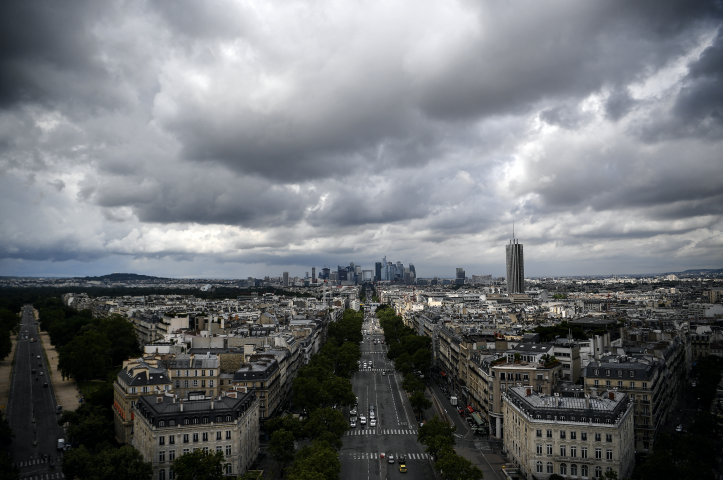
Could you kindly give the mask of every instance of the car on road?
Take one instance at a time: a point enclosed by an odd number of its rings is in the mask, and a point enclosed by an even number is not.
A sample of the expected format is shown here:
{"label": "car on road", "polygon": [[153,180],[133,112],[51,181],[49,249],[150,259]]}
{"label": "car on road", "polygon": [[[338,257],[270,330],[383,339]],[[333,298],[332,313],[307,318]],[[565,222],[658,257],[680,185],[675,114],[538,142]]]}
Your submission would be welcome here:
{"label": "car on road", "polygon": [[32,374],[36,374],[36,369],[32,369],[31,372]]}
{"label": "car on road", "polygon": [[382,376],[386,376],[386,371],[382,371]]}
{"label": "car on road", "polygon": [[64,450],[65,448],[65,440],[63,439],[58,439],[57,442],[57,450]]}
{"label": "car on road", "polygon": [[350,420],[350,428],[356,428],[356,421],[352,420],[351,422]]}
{"label": "car on road", "polygon": [[362,425],[366,425],[367,421],[366,417],[362,415],[362,416],[359,417],[359,423]]}
{"label": "car on road", "polygon": [[48,388],[48,383],[46,383],[48,382],[44,383],[43,387],[46,388]]}
{"label": "car on road", "polygon": [[41,376],[45,375],[44,374],[42,371],[38,374]]}
{"label": "car on road", "polygon": [[375,418],[370,418],[369,425],[371,427],[375,427],[377,426],[377,422]]}
{"label": "car on road", "polygon": [[404,457],[400,457],[399,460],[399,470],[401,473],[405,473],[407,472],[406,461]]}
{"label": "car on road", "polygon": [[388,455],[388,462],[389,464],[393,464],[395,463],[395,459],[393,454],[389,454],[391,455]]}
{"label": "car on road", "polygon": [[357,411],[355,407],[352,407],[349,413],[350,413],[351,416],[355,416],[357,413]]}
{"label": "car on road", "polygon": [[683,430],[682,424],[679,424],[676,428],[676,432],[682,432]]}
{"label": "car on road", "polygon": [[40,355],[37,355],[37,359],[40,359],[41,358]]}

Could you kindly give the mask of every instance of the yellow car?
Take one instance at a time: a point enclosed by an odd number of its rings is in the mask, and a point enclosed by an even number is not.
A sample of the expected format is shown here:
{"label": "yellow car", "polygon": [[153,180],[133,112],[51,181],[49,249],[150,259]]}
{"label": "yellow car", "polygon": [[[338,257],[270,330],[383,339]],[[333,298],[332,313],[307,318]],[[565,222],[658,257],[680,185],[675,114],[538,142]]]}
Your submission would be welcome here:
{"label": "yellow car", "polygon": [[399,471],[402,473],[406,473],[407,471],[406,463],[404,458],[403,457],[399,459]]}

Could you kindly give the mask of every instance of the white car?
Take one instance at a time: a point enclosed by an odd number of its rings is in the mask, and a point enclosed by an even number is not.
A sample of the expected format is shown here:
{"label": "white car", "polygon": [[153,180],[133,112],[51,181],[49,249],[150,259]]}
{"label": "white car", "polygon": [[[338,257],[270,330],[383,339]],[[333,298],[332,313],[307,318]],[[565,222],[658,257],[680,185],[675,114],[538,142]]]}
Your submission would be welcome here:
{"label": "white car", "polygon": [[356,408],[352,408],[349,413],[353,416],[357,414],[357,412]]}
{"label": "white car", "polygon": [[356,421],[353,421],[353,419],[350,423],[350,428],[355,428],[356,426]]}
{"label": "white car", "polygon": [[386,371],[382,371],[382,376],[386,376]]}
{"label": "white car", "polygon": [[377,424],[376,419],[372,418],[371,418],[369,422],[369,426],[372,427],[376,427]]}
{"label": "white car", "polygon": [[361,425],[365,425],[367,422],[367,421],[366,417],[362,415],[362,416],[359,417],[359,422]]}

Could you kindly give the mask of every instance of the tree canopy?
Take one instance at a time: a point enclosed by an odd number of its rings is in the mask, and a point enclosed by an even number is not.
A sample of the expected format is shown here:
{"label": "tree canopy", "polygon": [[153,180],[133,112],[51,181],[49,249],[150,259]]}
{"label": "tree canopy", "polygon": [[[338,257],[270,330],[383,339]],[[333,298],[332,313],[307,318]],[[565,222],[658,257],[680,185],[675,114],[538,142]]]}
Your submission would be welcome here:
{"label": "tree canopy", "polygon": [[197,449],[193,451],[176,458],[173,463],[173,467],[175,475],[175,480],[222,480],[224,477],[222,471],[225,460],[223,452],[205,452],[201,449]]}
{"label": "tree canopy", "polygon": [[62,470],[65,477],[71,480],[75,478],[86,480],[103,480],[111,478],[115,480],[151,480],[153,476],[152,462],[144,462],[141,452],[130,446],[115,448],[107,444],[94,454],[83,445],[65,453]]}

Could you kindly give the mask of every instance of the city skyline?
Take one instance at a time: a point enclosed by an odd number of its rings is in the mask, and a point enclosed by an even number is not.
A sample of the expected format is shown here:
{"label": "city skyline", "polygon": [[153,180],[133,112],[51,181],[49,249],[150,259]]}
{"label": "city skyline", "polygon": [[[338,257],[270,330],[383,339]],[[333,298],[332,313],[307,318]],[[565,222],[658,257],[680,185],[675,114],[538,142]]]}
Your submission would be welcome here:
{"label": "city skyline", "polygon": [[399,2],[352,3],[190,2],[180,7],[153,2],[120,7],[82,0],[63,6],[10,0],[0,35],[8,46],[0,52],[0,226],[0,274],[8,276],[91,276],[123,271],[180,278],[245,278],[284,272],[299,276],[311,268],[357,262],[372,271],[383,256],[415,265],[417,277],[451,277],[460,265],[469,275],[505,276],[505,249],[512,221],[526,246],[525,273],[531,277],[649,273],[719,267],[723,253],[722,98],[723,12],[716,2],[554,2],[542,4]]}

